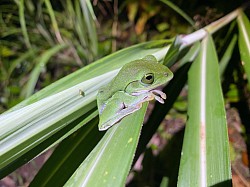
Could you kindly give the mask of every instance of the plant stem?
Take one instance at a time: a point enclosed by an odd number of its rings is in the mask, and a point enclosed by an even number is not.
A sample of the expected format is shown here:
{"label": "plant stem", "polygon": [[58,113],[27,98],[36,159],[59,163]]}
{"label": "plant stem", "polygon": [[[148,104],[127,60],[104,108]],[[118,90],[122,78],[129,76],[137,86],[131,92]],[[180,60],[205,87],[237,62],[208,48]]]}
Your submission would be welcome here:
{"label": "plant stem", "polygon": [[214,33],[226,25],[231,22],[238,17],[238,16],[242,10],[242,8],[239,8],[237,9],[223,17],[218,20],[214,22],[213,22],[205,27],[204,28],[208,33],[212,34]]}
{"label": "plant stem", "polygon": [[231,22],[238,17],[240,13],[244,8],[245,7],[240,7],[225,16],[214,22],[213,22],[210,24],[201,29],[194,32],[188,35],[184,35],[182,38],[182,42],[181,49],[182,49],[193,44],[198,41],[202,39],[208,34],[212,34],[214,33],[226,25]]}

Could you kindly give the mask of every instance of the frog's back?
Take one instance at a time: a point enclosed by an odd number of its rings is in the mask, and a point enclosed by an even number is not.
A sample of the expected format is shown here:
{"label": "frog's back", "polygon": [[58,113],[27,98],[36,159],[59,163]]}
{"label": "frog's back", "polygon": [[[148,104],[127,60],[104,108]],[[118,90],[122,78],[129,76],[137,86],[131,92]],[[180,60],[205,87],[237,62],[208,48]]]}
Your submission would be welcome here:
{"label": "frog's back", "polygon": [[121,91],[125,91],[126,88],[128,84],[133,82],[136,81],[140,81],[142,77],[145,73],[152,71],[150,70],[158,71],[162,71],[162,68],[155,69],[159,66],[155,57],[151,55],[148,55],[142,59],[136,60],[131,62],[124,65],[117,75],[111,82],[104,86],[100,88],[98,92],[97,99],[98,107],[101,106],[105,105],[106,101],[113,96],[116,92]]}

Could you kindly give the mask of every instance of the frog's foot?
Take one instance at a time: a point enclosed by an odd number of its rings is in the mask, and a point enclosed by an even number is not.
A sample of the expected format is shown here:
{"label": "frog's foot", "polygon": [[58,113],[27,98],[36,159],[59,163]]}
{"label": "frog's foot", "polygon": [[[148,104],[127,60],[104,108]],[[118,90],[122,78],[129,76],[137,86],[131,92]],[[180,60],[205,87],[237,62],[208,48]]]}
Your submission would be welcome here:
{"label": "frog's foot", "polygon": [[158,90],[154,89],[156,90],[141,91],[132,93],[133,96],[141,96],[145,95],[145,99],[144,97],[143,101],[150,101],[155,99],[156,100],[163,104],[164,103],[164,99],[166,99],[166,94],[163,92],[159,90]]}
{"label": "frog's foot", "polygon": [[159,90],[152,90],[149,92],[153,95],[154,99],[163,104],[164,104],[164,100],[166,99],[166,94],[163,92]]}

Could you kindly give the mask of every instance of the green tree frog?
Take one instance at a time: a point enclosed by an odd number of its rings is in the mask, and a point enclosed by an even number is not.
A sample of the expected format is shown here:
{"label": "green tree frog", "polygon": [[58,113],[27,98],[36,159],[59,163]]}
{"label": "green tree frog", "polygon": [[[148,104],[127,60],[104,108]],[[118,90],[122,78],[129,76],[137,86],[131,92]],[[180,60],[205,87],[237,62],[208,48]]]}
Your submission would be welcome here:
{"label": "green tree frog", "polygon": [[164,99],[166,99],[166,94],[156,88],[166,83],[172,79],[173,73],[165,66],[157,62],[156,58],[152,55],[149,55],[141,59],[130,62],[123,66],[117,75],[112,81],[103,87],[100,88],[97,95],[97,104],[100,118],[98,127],[100,131],[105,130],[122,120],[126,116],[133,113],[141,108],[143,103],[154,99],[160,102],[160,103],[164,103]]}

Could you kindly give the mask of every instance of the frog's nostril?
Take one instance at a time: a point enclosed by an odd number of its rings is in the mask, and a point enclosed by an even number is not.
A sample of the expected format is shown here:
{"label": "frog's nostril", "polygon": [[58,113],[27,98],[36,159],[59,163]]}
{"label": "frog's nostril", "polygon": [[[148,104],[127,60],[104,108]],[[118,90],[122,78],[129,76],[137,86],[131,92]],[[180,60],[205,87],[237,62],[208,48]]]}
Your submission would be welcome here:
{"label": "frog's nostril", "polygon": [[164,74],[167,78],[168,74],[167,71],[166,73],[165,71]]}

